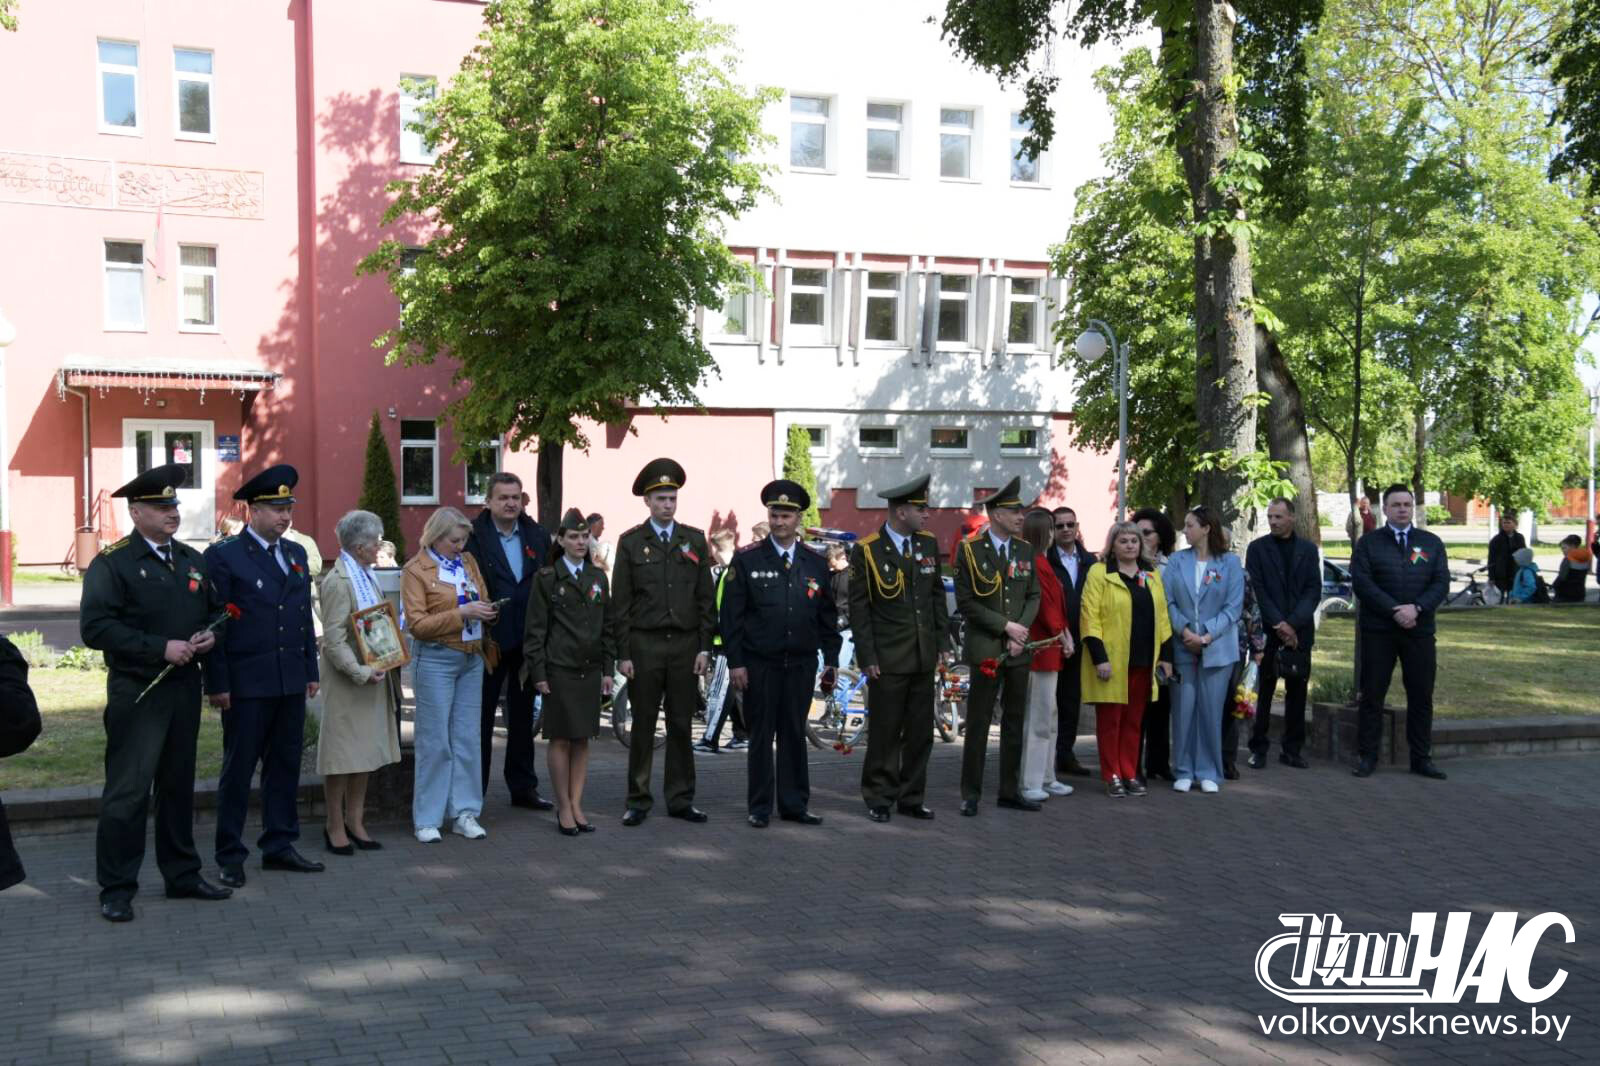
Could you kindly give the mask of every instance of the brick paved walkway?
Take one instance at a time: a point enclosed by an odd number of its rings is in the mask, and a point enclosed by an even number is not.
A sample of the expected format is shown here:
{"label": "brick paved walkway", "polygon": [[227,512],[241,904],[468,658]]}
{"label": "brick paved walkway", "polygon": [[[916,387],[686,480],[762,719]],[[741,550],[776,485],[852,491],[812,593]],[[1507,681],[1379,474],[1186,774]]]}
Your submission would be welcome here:
{"label": "brick paved walkway", "polygon": [[[861,756],[813,755],[814,807],[829,820],[813,830],[776,822],[762,833],[743,825],[740,757],[702,758],[700,800],[713,819],[701,827],[653,816],[641,829],[620,828],[621,748],[601,741],[590,787],[599,833],[570,840],[553,832],[553,818],[503,807],[499,782],[484,819],[489,839],[418,846],[401,825],[378,826],[387,850],[331,860],[328,874],[250,873],[250,885],[225,904],[165,901],[150,857],[136,923],[113,928],[96,916],[91,834],[23,839],[31,885],[0,895],[0,1062],[29,1063],[563,1063],[1097,1063],[1600,1062],[1600,887],[1596,887],[1594,755],[1450,762],[1447,784],[1386,771],[1363,783],[1336,766],[1254,772],[1216,798],[1158,790],[1142,801],[1082,792],[1033,815],[985,807],[975,821],[955,817],[956,747],[937,745],[932,790],[938,821],[877,826],[861,817],[854,786]],[[1571,975],[1546,1012],[1573,1017],[1562,1043],[1547,1037],[1263,1037],[1255,1016],[1299,1011],[1267,994],[1252,977],[1255,954],[1283,911],[1338,912],[1352,931],[1406,930],[1412,910],[1562,910],[1576,923],[1578,943],[1543,947],[1533,976],[1541,985],[1556,964]]]}

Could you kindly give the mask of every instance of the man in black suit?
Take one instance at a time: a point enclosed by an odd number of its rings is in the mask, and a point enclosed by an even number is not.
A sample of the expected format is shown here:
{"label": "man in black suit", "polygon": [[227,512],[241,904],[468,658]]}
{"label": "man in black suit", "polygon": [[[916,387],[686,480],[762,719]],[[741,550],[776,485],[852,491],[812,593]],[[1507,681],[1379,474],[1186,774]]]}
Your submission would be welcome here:
{"label": "man in black suit", "polygon": [[1437,536],[1413,525],[1414,498],[1405,485],[1391,485],[1382,495],[1386,524],[1357,540],[1351,560],[1351,574],[1359,605],[1358,621],[1361,631],[1361,686],[1358,728],[1359,759],[1352,773],[1361,778],[1373,774],[1380,752],[1382,710],[1396,660],[1400,662],[1407,699],[1407,738],[1412,772],[1435,780],[1446,778],[1431,760],[1432,698],[1436,671],[1435,612],[1448,594],[1449,578],[1445,548]]}
{"label": "man in black suit", "polygon": [[524,624],[534,576],[550,557],[550,535],[524,513],[524,495],[519,477],[503,470],[492,475],[486,494],[486,506],[474,521],[465,550],[474,556],[486,584],[490,600],[510,599],[493,626],[491,634],[500,654],[495,668],[484,670],[481,710],[482,783],[487,796],[497,708],[504,690],[507,742],[503,772],[513,806],[536,810],[550,810],[554,803],[539,796],[533,729],[533,691],[522,682]]}
{"label": "man in black suit", "polygon": [[[42,721],[35,697],[27,681],[28,665],[24,657],[6,637],[0,635],[0,756],[16,755],[26,750],[41,733]],[[14,846],[3,806],[0,804],[0,891],[22,882],[26,873]]]}
{"label": "man in black suit", "polygon": [[1054,544],[1049,554],[1050,565],[1061,585],[1064,595],[1068,627],[1074,638],[1073,654],[1063,657],[1063,665],[1057,681],[1056,696],[1059,728],[1055,757],[1055,772],[1079,776],[1089,776],[1089,769],[1081,765],[1073,750],[1079,727],[1081,708],[1081,668],[1082,642],[1078,639],[1083,585],[1089,569],[1097,559],[1079,542],[1079,525],[1073,508],[1062,506],[1053,510]]}
{"label": "man in black suit", "polygon": [[1487,566],[1489,581],[1500,592],[1500,602],[1507,602],[1518,568],[1514,556],[1517,551],[1528,546],[1526,540],[1517,528],[1517,520],[1514,514],[1502,513],[1499,520],[1499,532],[1489,541]]}
{"label": "man in black suit", "polygon": [[[1320,600],[1321,584],[1318,552],[1313,544],[1295,535],[1295,504],[1282,496],[1273,500],[1266,511],[1270,533],[1249,544],[1245,565],[1255,595],[1267,641],[1260,667],[1258,709],[1251,728],[1249,767],[1263,769],[1270,746],[1271,707],[1279,676],[1278,665],[1285,650],[1309,657],[1315,634],[1315,613]],[[1295,768],[1307,768],[1308,764],[1301,753],[1305,737],[1305,717],[1309,676],[1285,677],[1285,719],[1279,761]]]}

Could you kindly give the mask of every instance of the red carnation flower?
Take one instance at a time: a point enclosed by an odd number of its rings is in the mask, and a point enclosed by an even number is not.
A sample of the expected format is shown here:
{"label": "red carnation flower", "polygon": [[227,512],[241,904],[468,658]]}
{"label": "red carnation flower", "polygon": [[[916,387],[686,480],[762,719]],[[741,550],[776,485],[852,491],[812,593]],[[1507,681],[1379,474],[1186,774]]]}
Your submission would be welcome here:
{"label": "red carnation flower", "polygon": [[232,603],[227,603],[223,609],[230,619],[237,620],[242,616],[243,612],[238,606]]}
{"label": "red carnation flower", "polygon": [[983,660],[979,665],[979,670],[985,677],[992,678],[997,677],[999,666],[999,661],[995,658],[990,657]]}

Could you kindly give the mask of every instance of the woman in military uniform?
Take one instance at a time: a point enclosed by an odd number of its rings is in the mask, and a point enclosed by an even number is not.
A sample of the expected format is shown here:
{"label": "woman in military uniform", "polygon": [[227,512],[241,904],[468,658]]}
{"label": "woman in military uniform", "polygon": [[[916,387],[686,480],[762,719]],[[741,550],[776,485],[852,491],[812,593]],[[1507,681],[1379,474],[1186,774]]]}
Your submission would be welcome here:
{"label": "woman in military uniform", "polygon": [[525,625],[524,682],[543,695],[541,731],[548,742],[549,772],[555,795],[559,831],[567,837],[594,830],[582,810],[582,796],[587,775],[589,739],[598,732],[601,698],[610,694],[616,654],[615,613],[607,575],[589,559],[589,529],[581,512],[570,508],[563,518],[554,549],[555,559],[535,575]]}

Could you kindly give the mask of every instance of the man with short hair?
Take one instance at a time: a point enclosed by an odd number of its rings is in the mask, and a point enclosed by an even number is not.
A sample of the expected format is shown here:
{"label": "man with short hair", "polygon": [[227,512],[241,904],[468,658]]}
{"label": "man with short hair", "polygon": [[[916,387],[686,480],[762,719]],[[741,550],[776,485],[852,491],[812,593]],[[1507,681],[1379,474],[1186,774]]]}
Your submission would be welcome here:
{"label": "man with short hair", "polygon": [[1431,759],[1432,698],[1436,672],[1435,613],[1448,594],[1449,574],[1444,546],[1437,536],[1413,524],[1414,498],[1407,486],[1396,484],[1385,490],[1382,501],[1387,522],[1359,540],[1354,547],[1350,570],[1359,605],[1358,624],[1361,630],[1361,687],[1358,726],[1359,759],[1352,773],[1367,778],[1376,769],[1381,747],[1382,711],[1396,661],[1400,663],[1407,704],[1406,735],[1412,772],[1431,779],[1445,779]]}
{"label": "man with short hair", "polygon": [[1088,777],[1091,772],[1079,762],[1073,750],[1080,723],[1081,707],[1081,665],[1082,645],[1078,638],[1081,616],[1083,583],[1096,558],[1081,543],[1077,516],[1071,507],[1061,506],[1053,509],[1054,543],[1048,557],[1052,568],[1062,587],[1069,631],[1074,637],[1072,655],[1063,656],[1063,665],[1058,677],[1056,696],[1058,720],[1058,736],[1055,757],[1055,772]]}
{"label": "man with short hair", "polygon": [[[1321,592],[1319,557],[1315,546],[1295,534],[1295,504],[1281,496],[1271,501],[1266,514],[1270,532],[1249,545],[1246,556],[1246,569],[1253,588],[1267,641],[1259,670],[1257,713],[1251,726],[1249,767],[1264,769],[1270,744],[1271,709],[1283,657],[1303,653],[1308,660],[1315,635],[1315,615]],[[1297,768],[1309,767],[1302,754],[1309,676],[1305,673],[1285,678],[1285,715],[1279,762]]]}
{"label": "man with short hair", "polygon": [[1514,556],[1517,551],[1527,546],[1525,538],[1519,530],[1515,515],[1502,512],[1499,519],[1499,530],[1489,542],[1487,563],[1488,575],[1491,584],[1499,591],[1501,603],[1507,602],[1513,585],[1518,567]]}
{"label": "man with short hair", "polygon": [[525,621],[535,574],[549,560],[550,536],[523,511],[523,484],[516,474],[501,470],[490,477],[483,510],[474,518],[465,550],[473,556],[487,586],[488,601],[507,599],[489,633],[499,652],[495,667],[484,669],[481,699],[481,770],[484,795],[488,794],[496,714],[504,691],[504,716],[507,732],[503,775],[513,806],[533,810],[551,810],[554,804],[540,796],[534,740],[533,717],[534,692],[522,680]]}

